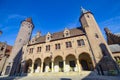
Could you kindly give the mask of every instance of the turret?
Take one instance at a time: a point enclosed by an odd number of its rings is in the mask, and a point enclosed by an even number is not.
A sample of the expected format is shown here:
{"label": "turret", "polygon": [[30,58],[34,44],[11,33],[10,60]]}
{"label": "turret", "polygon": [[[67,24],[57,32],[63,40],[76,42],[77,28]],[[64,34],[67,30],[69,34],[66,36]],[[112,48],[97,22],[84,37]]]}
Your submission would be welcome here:
{"label": "turret", "polygon": [[9,69],[10,75],[14,75],[17,71],[19,67],[22,55],[22,49],[23,45],[27,44],[30,39],[32,32],[32,31],[34,27],[33,23],[31,18],[27,18],[26,20],[22,21],[19,32],[18,33],[17,37],[12,50],[11,55],[9,58],[8,63],[7,67],[8,66],[10,66],[10,71]]}
{"label": "turret", "polygon": [[41,32],[39,30],[36,35],[36,38],[39,38],[41,36]]}
{"label": "turret", "polygon": [[[96,67],[103,70],[107,70],[104,68],[104,64],[108,64],[105,60],[104,62],[104,58],[109,59],[109,61],[108,61],[111,65],[112,66],[108,65],[113,69],[115,69],[114,62],[113,58],[112,53],[109,48],[103,36],[97,23],[93,15],[90,11],[86,10],[83,8],[81,8],[81,14],[80,19],[79,19],[84,30],[86,34],[86,36],[88,40],[91,52],[92,52],[93,59],[95,64],[94,63],[94,67]],[[104,63],[105,62],[107,63]]]}

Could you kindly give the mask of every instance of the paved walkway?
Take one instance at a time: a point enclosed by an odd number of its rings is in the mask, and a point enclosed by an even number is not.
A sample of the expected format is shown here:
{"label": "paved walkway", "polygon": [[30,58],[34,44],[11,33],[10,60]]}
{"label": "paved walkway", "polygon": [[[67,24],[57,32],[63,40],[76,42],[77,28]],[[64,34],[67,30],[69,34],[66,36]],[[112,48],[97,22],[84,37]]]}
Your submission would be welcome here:
{"label": "paved walkway", "polygon": [[15,77],[17,76],[11,77],[0,77],[0,80],[120,80],[120,76],[100,76],[94,75],[86,76],[79,74],[71,75],[67,75],[69,74],[65,75],[66,74],[63,75],[59,74],[61,75],[55,74],[57,75],[48,74],[50,75],[46,74],[48,75],[45,74],[43,75],[31,75],[27,76]]}

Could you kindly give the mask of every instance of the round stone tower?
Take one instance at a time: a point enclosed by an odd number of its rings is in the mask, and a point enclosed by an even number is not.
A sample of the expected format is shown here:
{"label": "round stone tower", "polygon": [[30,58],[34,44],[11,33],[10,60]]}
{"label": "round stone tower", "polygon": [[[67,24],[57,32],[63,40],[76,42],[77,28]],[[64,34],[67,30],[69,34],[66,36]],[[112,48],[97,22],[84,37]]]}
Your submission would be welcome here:
{"label": "round stone tower", "polygon": [[[27,44],[31,36],[32,31],[34,27],[33,22],[32,24],[32,19],[31,18],[27,18],[27,19],[21,22],[20,30],[19,31],[15,42],[10,56],[8,62],[7,67],[6,65],[6,70],[8,71],[4,73],[8,74],[6,75],[10,74],[8,75],[14,75],[16,72],[18,67],[21,60],[22,52],[22,48],[24,44],[25,46],[26,42]],[[8,68],[9,66],[9,69],[7,69]]]}

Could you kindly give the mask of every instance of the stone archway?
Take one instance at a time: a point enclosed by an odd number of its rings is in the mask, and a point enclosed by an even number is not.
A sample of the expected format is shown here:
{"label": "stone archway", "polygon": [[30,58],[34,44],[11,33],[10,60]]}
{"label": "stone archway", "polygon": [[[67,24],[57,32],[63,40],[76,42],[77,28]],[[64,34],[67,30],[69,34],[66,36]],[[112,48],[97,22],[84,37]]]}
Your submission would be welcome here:
{"label": "stone archway", "polygon": [[43,72],[51,72],[52,70],[51,71],[52,67],[51,63],[51,59],[52,58],[48,57],[44,59],[43,68]]}
{"label": "stone archway", "polygon": [[93,66],[93,64],[89,54],[87,53],[83,53],[79,55],[79,62],[82,67],[83,70],[88,70],[89,71],[94,69]]}
{"label": "stone archway", "polygon": [[77,68],[76,59],[74,55],[71,54],[67,56],[66,59],[66,64],[65,69],[66,71],[65,72],[77,71]]}
{"label": "stone archway", "polygon": [[41,64],[41,59],[39,58],[37,58],[34,63],[34,72],[36,73],[40,72]]}
{"label": "stone archway", "polygon": [[26,73],[31,73],[32,69],[32,61],[33,60],[29,59],[26,61],[25,72]]}
{"label": "stone archway", "polygon": [[61,56],[57,56],[56,58],[55,56],[54,63],[54,72],[63,72],[64,71],[63,68],[64,67],[63,64],[63,58]]}

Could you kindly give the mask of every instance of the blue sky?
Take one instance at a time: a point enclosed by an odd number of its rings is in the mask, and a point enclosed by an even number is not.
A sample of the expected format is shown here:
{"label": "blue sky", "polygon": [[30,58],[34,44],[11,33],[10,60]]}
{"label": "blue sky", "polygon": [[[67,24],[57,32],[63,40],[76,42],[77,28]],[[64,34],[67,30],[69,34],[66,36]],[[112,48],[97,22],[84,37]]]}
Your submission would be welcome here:
{"label": "blue sky", "polygon": [[98,23],[100,28],[102,31],[103,35],[105,35],[103,28],[107,26],[113,33],[120,33],[120,0],[0,0],[0,30],[4,31],[3,32],[3,33],[0,37],[0,41],[5,42],[6,42],[11,45],[13,45],[20,27],[20,25],[21,21],[28,17],[32,17],[35,27],[33,31],[33,37],[36,33],[36,32],[40,30],[42,33],[42,35],[48,34],[46,33],[49,32],[51,33],[60,31],[64,30],[65,27],[69,28],[73,28],[79,26],[80,26],[79,20],[80,14],[80,8],[81,6],[88,10],[89,10],[94,14],[95,18]]}

